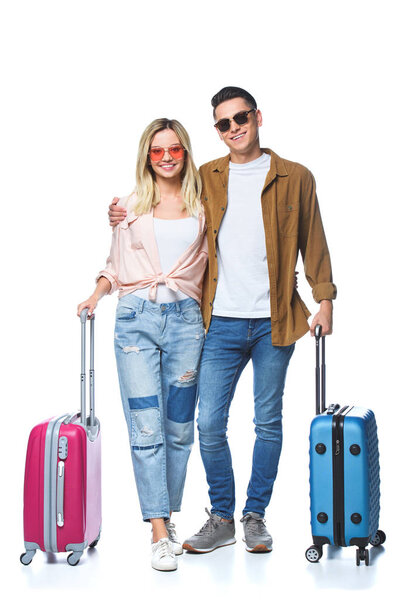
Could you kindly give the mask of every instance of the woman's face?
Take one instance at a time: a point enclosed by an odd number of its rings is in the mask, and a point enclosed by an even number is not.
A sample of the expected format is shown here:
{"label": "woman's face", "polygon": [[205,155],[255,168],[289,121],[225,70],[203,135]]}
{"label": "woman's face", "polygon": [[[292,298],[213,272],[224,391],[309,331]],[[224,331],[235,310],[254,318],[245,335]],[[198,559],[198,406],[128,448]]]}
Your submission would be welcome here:
{"label": "woman's face", "polygon": [[153,160],[150,154],[150,163],[156,175],[162,178],[172,179],[179,177],[184,167],[185,159],[185,154],[180,158],[176,159],[171,156],[167,149],[172,146],[181,145],[178,137],[174,131],[170,129],[165,129],[155,134],[150,145],[150,150],[153,148],[158,148],[165,149],[164,154],[160,160]]}

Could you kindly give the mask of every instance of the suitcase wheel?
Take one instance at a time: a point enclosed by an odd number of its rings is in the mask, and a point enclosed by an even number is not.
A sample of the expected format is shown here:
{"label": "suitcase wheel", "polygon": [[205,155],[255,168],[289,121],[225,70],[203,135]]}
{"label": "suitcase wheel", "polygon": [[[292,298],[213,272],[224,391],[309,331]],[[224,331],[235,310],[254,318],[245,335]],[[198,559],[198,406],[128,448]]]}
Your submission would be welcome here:
{"label": "suitcase wheel", "polygon": [[315,545],[311,545],[306,551],[305,555],[308,561],[314,563],[319,561],[319,560],[322,556],[323,552],[322,551],[322,547]]}
{"label": "suitcase wheel", "polygon": [[68,555],[67,560],[68,564],[72,566],[76,566],[79,562],[80,559],[82,555],[82,552],[72,552],[72,553]]}
{"label": "suitcase wheel", "polygon": [[356,553],[356,562],[357,566],[360,566],[361,561],[365,561],[365,565],[368,566],[369,564],[369,550],[365,548],[357,548]]}
{"label": "suitcase wheel", "polygon": [[30,564],[32,561],[34,554],[35,556],[36,550],[30,550],[20,555],[20,562],[24,565],[26,566]]}
{"label": "suitcase wheel", "polygon": [[385,533],[381,530],[377,530],[377,531],[373,538],[371,538],[370,543],[371,545],[375,547],[379,546],[385,542],[386,541],[386,537]]}
{"label": "suitcase wheel", "polygon": [[98,542],[100,539],[100,532],[98,536],[90,545],[89,543],[89,548],[95,548],[93,547],[97,546]]}

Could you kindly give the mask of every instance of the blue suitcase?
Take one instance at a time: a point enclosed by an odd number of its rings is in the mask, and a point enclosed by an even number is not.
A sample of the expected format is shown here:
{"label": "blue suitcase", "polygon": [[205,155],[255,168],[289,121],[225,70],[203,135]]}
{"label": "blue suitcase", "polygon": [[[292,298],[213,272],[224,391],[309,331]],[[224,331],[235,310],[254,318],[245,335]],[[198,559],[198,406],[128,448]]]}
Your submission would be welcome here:
{"label": "blue suitcase", "polygon": [[[356,555],[357,566],[362,561],[369,565],[368,543],[379,547],[385,540],[385,534],[378,529],[379,521],[380,498],[379,459],[377,428],[374,413],[368,409],[347,405],[341,407],[337,404],[331,404],[326,410],[325,405],[326,386],[325,365],[325,338],[321,336],[321,327],[316,327],[316,416],[312,421],[310,435],[310,482],[311,522],[313,545],[306,550],[306,558],[311,562],[318,562],[322,555],[324,544],[339,546],[357,546]],[[320,357],[322,353],[322,370],[320,366]]]}

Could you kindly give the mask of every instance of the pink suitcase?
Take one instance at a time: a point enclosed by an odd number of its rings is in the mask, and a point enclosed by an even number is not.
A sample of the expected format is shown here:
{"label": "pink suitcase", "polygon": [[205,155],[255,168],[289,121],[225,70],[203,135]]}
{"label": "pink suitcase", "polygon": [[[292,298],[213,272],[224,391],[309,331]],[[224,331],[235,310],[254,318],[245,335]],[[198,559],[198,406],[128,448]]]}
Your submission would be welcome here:
{"label": "pink suitcase", "polygon": [[26,459],[24,493],[24,542],[26,552],[19,557],[23,565],[29,565],[38,549],[47,552],[71,552],[67,558],[69,565],[77,565],[86,547],[94,547],[100,538],[101,524],[101,446],[100,423],[95,416],[94,403],[94,314],[90,321],[90,415],[86,418],[86,376],[85,357],[87,308],[81,313],[81,349],[82,353],[81,386],[81,412],[76,414],[66,414],[46,420],[32,429],[29,439]]}

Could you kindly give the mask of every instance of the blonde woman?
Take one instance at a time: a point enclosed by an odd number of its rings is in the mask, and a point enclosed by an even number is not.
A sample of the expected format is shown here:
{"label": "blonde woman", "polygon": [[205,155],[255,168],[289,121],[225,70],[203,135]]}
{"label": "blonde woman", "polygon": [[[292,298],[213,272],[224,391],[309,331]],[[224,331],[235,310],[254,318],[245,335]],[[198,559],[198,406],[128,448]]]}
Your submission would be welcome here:
{"label": "blonde woman", "polygon": [[98,275],[96,289],[90,298],[78,305],[78,315],[87,306],[91,315],[101,297],[119,289],[119,299],[116,314],[115,349],[122,402],[129,433],[132,460],[143,519],[152,523],[152,567],[159,570],[175,570],[177,566],[176,555],[182,553],[182,546],[177,540],[174,526],[169,520],[172,512],[180,510],[188,460],[194,436],[194,417],[197,389],[197,370],[204,339],[204,329],[200,309],[202,282],[208,258],[205,220],[200,200],[201,182],[193,161],[189,136],[177,120],[157,119],[146,128],[140,140],[136,171],[136,188],[133,194],[120,200],[119,204],[126,208],[126,217],[114,228],[110,255],[105,268]]}

